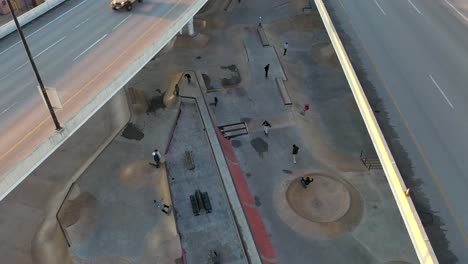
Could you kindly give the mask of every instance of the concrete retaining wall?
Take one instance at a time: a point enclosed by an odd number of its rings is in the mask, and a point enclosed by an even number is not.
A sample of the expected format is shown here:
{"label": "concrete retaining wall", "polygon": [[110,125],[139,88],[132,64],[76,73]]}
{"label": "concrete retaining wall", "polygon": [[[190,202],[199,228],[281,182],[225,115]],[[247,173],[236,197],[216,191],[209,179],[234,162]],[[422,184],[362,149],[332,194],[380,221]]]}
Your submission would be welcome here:
{"label": "concrete retaining wall", "polygon": [[[45,209],[45,216],[43,222],[39,227],[31,243],[31,257],[34,264],[73,264],[72,259],[65,236],[59,225],[56,215],[68,191],[71,186],[124,127],[128,122],[130,118],[130,112],[126,96],[123,90],[117,94],[109,102],[80,129],[73,136],[69,143],[62,146],[58,151],[68,153],[67,158],[73,160],[81,161],[81,167],[76,171],[70,172],[67,165],[55,164],[53,157],[45,162],[41,167],[47,169],[53,167],[55,170],[64,171],[65,182],[51,192],[51,196]],[[75,142],[79,143],[84,152],[74,151],[77,147]],[[89,156],[83,157],[84,153],[89,153]]]}
{"label": "concrete retaining wall", "polygon": [[31,153],[21,161],[11,170],[4,175],[0,184],[0,201],[62,144],[79,128],[92,116],[132,78],[177,34],[180,30],[201,8],[208,0],[199,0],[192,5],[184,14],[177,18],[164,34],[157,39],[145,50],[124,70],[92,99],[85,105],[81,109],[77,114],[73,116],[63,124],[64,130],[60,133],[53,133],[45,140]]}
{"label": "concrete retaining wall", "polygon": [[[66,0],[47,0],[47,1],[34,8],[29,11],[18,17],[18,20],[21,26],[23,26],[32,21],[38,17],[44,14],[58,5],[65,1]],[[0,27],[0,39],[3,38],[16,30],[16,27],[13,20],[11,20],[11,21],[4,25]]]}

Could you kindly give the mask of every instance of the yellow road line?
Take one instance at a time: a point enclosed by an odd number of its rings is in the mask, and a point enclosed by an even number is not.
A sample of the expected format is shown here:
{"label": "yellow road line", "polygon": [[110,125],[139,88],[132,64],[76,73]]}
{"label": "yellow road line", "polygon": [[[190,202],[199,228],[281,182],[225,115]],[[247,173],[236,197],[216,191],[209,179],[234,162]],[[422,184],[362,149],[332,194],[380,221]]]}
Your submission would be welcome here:
{"label": "yellow road line", "polygon": [[410,197],[405,194],[406,187],[378,124],[352,65],[348,57],[322,0],[314,0],[338,57],[362,116],[377,153],[381,161],[387,179],[403,219],[417,255],[420,262],[426,264],[438,263],[437,259],[418,216]]}
{"label": "yellow road line", "polygon": [[[73,95],[68,99],[64,102],[63,106],[67,105],[73,98],[80,94],[83,90],[87,88],[98,78],[111,67],[124,55],[152,30],[159,24],[163,21],[163,19],[169,15],[176,7],[178,7],[181,0],[178,0],[175,5],[168,10],[162,17],[149,28],[143,32],[141,36],[128,47],[115,59],[106,67],[83,86]],[[9,154],[13,151],[21,144],[26,140],[48,121],[51,117],[48,117],[43,120],[34,128],[23,137],[16,143],[0,156],[0,162]]]}

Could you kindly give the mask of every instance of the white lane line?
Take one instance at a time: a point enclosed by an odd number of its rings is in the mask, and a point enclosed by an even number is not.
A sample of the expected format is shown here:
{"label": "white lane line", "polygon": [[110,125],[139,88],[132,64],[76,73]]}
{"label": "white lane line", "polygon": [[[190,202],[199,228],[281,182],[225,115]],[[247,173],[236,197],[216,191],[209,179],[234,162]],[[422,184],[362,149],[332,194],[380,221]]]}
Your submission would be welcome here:
{"label": "white lane line", "polygon": [[461,16],[464,20],[468,22],[468,18],[463,14],[451,3],[447,0],[445,0],[447,3],[448,4]]}
{"label": "white lane line", "polygon": [[15,101],[12,105],[5,109],[1,112],[0,111],[0,116],[4,114],[18,103],[16,102]]}
{"label": "white lane line", "polygon": [[345,7],[342,1],[340,0],[338,0],[341,5],[344,10],[345,8]]}
{"label": "white lane line", "polygon": [[[61,18],[76,8],[80,6],[89,0],[84,0],[84,1],[72,8],[66,12],[59,16],[53,20],[49,22],[32,33],[29,35],[25,37],[28,38],[32,36],[44,28],[57,20]],[[22,42],[20,41],[17,42],[5,50],[0,53],[0,55],[1,55],[12,48]]]}
{"label": "white lane line", "polygon": [[386,15],[385,11],[383,9],[377,1],[378,0],[374,0],[375,3],[384,15]]}
{"label": "white lane line", "polygon": [[408,1],[416,11],[420,14],[422,13],[420,11],[411,0],[408,0]]}
{"label": "white lane line", "polygon": [[89,50],[99,42],[107,36],[107,34],[106,34],[103,36],[94,43],[89,47],[81,53],[76,57],[72,60],[75,61],[77,59]]}
{"label": "white lane line", "polygon": [[73,28],[76,29],[82,25],[83,24],[90,20],[90,18],[87,18],[87,19],[81,22],[77,25]]}
{"label": "white lane line", "polygon": [[22,42],[20,41],[18,42],[17,42],[3,51],[1,53],[0,51],[0,55],[1,55],[14,47],[20,43]]}
{"label": "white lane line", "polygon": [[[67,37],[65,36],[63,37],[45,49],[33,57],[33,59],[37,58],[38,57],[48,50],[56,45],[60,42],[64,40]],[[24,63],[15,69],[14,72],[15,72],[20,69],[28,63],[29,62],[26,62]]]}
{"label": "white lane line", "polygon": [[131,15],[130,13],[129,15],[118,24],[114,27],[113,28],[112,30],[115,30],[117,28],[127,20]]}
{"label": "white lane line", "polygon": [[65,36],[63,37],[48,47],[41,52],[34,56],[33,58],[37,58],[38,57],[48,50],[56,45],[60,42],[64,40],[67,37]]}
{"label": "white lane line", "polygon": [[443,91],[439,86],[432,76],[432,75],[429,74],[429,76],[434,84],[437,88],[439,91],[443,96],[448,103],[453,110],[454,108],[454,107],[450,100],[448,98]]}

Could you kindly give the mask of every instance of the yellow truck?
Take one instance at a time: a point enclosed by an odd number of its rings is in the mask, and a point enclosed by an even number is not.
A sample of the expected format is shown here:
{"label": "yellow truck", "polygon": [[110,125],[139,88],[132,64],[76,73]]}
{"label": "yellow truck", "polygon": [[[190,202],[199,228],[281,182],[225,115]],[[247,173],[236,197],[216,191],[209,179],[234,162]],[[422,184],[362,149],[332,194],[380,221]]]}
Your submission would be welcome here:
{"label": "yellow truck", "polygon": [[138,2],[142,2],[144,0],[112,0],[111,2],[111,6],[113,10],[117,10],[123,8],[125,8],[127,11],[131,11],[133,7],[133,4],[138,1]]}

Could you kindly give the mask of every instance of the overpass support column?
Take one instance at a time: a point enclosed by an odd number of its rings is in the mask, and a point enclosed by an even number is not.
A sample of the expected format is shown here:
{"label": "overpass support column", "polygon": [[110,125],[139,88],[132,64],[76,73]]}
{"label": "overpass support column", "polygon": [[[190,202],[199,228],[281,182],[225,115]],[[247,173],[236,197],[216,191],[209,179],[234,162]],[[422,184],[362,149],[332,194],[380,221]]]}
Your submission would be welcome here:
{"label": "overpass support column", "polygon": [[189,20],[189,21],[186,26],[187,26],[188,31],[188,35],[190,36],[194,36],[195,34],[194,28],[193,17]]}

